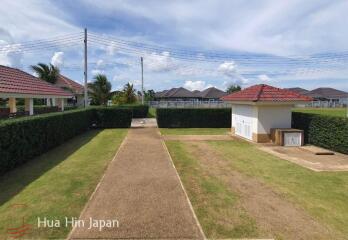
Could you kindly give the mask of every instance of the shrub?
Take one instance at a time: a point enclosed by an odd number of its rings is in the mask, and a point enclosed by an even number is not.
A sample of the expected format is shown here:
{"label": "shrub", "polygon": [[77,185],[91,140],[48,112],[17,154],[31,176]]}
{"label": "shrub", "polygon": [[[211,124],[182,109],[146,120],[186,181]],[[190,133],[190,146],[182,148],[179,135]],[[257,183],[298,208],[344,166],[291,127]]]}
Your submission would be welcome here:
{"label": "shrub", "polygon": [[87,130],[92,122],[93,110],[78,110],[65,113],[53,113],[4,121],[0,123],[0,173],[7,171],[23,163],[32,158],[41,154],[71,138]]}
{"label": "shrub", "polygon": [[66,112],[52,113],[1,121],[0,126],[0,174],[1,174],[41,154],[73,137],[86,131],[91,127],[92,123],[96,123],[97,127],[104,128],[123,128],[131,126],[132,113],[130,109],[106,108],[90,108],[84,109],[73,110]]}
{"label": "shrub", "polygon": [[127,108],[131,109],[133,114],[133,118],[146,118],[148,116],[149,106],[145,105],[140,105],[141,104],[137,105],[121,105],[120,108]]}
{"label": "shrub", "polygon": [[58,107],[59,106],[35,106],[34,109],[34,114],[42,114],[47,113],[56,112],[60,111]]}
{"label": "shrub", "polygon": [[95,122],[97,126],[97,127],[104,128],[129,128],[131,124],[132,118],[132,110],[127,108],[106,107],[104,108],[96,108],[95,111]]}
{"label": "shrub", "polygon": [[156,110],[156,115],[158,126],[162,128],[226,128],[231,127],[231,108],[226,108],[212,109],[206,108],[196,109],[198,108],[189,109],[185,108],[185,109],[168,108],[162,109],[160,108]]}
{"label": "shrub", "polygon": [[323,115],[294,112],[292,114],[292,127],[304,130],[304,137],[305,143],[313,144],[314,145],[343,153],[348,154],[348,119],[340,117],[327,116]]}

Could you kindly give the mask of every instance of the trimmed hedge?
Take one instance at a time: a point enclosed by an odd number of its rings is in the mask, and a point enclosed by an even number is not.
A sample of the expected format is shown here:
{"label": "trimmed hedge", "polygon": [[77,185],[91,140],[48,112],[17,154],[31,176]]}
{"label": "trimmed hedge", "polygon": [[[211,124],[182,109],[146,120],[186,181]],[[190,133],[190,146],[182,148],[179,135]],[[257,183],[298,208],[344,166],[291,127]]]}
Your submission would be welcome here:
{"label": "trimmed hedge", "polygon": [[324,115],[294,112],[292,114],[292,127],[295,128],[304,130],[304,137],[305,143],[307,143],[335,151],[343,153],[348,154],[348,119],[340,117],[326,116]]}
{"label": "trimmed hedge", "polygon": [[227,128],[231,127],[231,108],[218,108],[214,109],[208,108],[190,108],[192,109],[184,108],[157,108],[156,111],[156,115],[158,126],[161,128]]}
{"label": "trimmed hedge", "polygon": [[130,109],[104,108],[91,108],[87,109],[81,109],[58,113],[52,113],[15,119],[0,121],[0,174],[4,173],[25,162],[61,144],[67,140],[88,130],[94,123],[96,127],[105,128],[123,128],[131,126],[132,112]]}
{"label": "trimmed hedge", "polygon": [[97,127],[102,128],[129,128],[131,124],[132,118],[132,110],[128,108],[115,108],[110,107],[106,108],[96,108],[95,115],[95,122]]}
{"label": "trimmed hedge", "polygon": [[71,138],[87,130],[92,122],[93,110],[83,110],[81,111],[73,111],[66,113],[54,113],[5,121],[0,124],[0,173],[5,172],[23,163],[32,158],[41,154]]}
{"label": "trimmed hedge", "polygon": [[149,110],[149,106],[147,105],[121,105],[120,108],[127,108],[131,109],[133,114],[133,118],[146,118],[148,115]]}

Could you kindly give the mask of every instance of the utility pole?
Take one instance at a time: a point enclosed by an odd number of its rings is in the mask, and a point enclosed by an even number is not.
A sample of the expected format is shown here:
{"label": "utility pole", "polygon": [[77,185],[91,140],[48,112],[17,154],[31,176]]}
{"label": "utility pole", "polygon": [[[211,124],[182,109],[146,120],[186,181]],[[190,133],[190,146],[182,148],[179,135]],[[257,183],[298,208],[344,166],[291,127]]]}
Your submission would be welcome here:
{"label": "utility pole", "polygon": [[143,57],[141,57],[141,81],[142,95],[142,104],[144,104],[144,87],[143,72]]}
{"label": "utility pole", "polygon": [[87,82],[87,28],[85,28],[84,31],[84,107],[86,108],[88,104],[88,94],[87,87],[88,89]]}

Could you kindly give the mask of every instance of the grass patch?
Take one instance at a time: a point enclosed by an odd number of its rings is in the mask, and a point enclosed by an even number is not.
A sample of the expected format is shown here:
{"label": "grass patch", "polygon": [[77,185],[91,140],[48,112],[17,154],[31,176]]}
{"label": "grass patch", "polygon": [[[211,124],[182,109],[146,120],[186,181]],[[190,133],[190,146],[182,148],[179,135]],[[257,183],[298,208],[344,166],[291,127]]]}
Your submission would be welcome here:
{"label": "grass patch", "polygon": [[[94,190],[108,164],[111,160],[126,134],[128,130],[122,129],[108,129],[104,130],[93,130],[76,137],[62,145],[40,156],[0,177],[0,239],[6,239],[6,229],[21,226],[22,217],[25,217],[25,223],[33,225],[30,235],[25,235],[25,238],[31,238],[35,239],[44,238],[64,239],[72,228],[63,226],[56,228],[37,228],[37,218],[58,219],[65,223],[65,217],[79,217],[80,213]],[[28,207],[15,209],[11,206],[14,204],[26,204]]]}
{"label": "grass patch", "polygon": [[293,112],[301,112],[305,113],[318,114],[332,116],[343,117],[347,117],[347,109],[345,108],[295,108],[294,107]]}
{"label": "grass patch", "polygon": [[238,198],[237,194],[229,190],[227,186],[221,181],[213,176],[209,175],[200,165],[198,161],[189,154],[185,148],[185,144],[179,141],[167,141],[166,144],[183,183],[193,206],[195,212],[204,232],[208,238],[233,238],[256,237],[258,236],[258,232],[255,221],[249,217],[244,210],[237,206]]}
{"label": "grass patch", "polygon": [[230,128],[161,128],[160,131],[162,135],[226,135],[230,134]]}
{"label": "grass patch", "polygon": [[147,118],[156,118],[156,109],[151,107],[150,106],[148,113]]}
{"label": "grass patch", "polygon": [[274,156],[257,149],[254,145],[243,141],[216,141],[208,143],[212,146],[224,156],[230,163],[231,168],[239,171],[250,176],[256,177],[292,201],[302,206],[310,214],[324,224],[329,226],[333,229],[347,236],[348,232],[347,224],[348,220],[348,206],[347,202],[348,196],[348,172],[314,172],[285,160],[282,160]]}

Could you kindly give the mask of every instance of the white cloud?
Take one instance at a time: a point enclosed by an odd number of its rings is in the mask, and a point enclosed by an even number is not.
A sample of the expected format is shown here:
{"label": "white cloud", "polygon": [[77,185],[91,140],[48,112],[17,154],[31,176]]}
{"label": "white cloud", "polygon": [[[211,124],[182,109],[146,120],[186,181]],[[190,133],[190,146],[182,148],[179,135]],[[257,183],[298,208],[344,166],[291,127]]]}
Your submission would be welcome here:
{"label": "white cloud", "polygon": [[228,83],[226,81],[226,84],[233,84],[243,85],[247,83],[248,81],[247,79],[242,76],[238,73],[237,68],[233,60],[229,62],[225,62],[219,65],[218,67],[218,71],[224,75],[229,78],[229,79]]}
{"label": "white cloud", "polygon": [[104,63],[105,62],[101,59],[99,59],[96,63],[97,68],[103,67]]}
{"label": "white cloud", "polygon": [[20,68],[22,67],[22,61],[23,53],[21,49],[21,45],[19,44],[12,44],[10,45],[6,45],[2,47],[0,47],[0,64],[3,65]]}
{"label": "white cloud", "polygon": [[136,87],[142,86],[141,85],[141,80],[131,80],[130,83],[134,85]]}
{"label": "white cloud", "polygon": [[21,49],[21,44],[13,44],[13,39],[10,33],[6,30],[2,28],[0,28],[0,64],[3,65],[20,68],[22,67],[22,63],[23,53]]}
{"label": "white cloud", "polygon": [[0,17],[0,22],[2,27],[6,26],[6,30],[8,30],[14,39],[25,39],[26,41],[33,39],[44,38],[44,36],[56,36],[62,34],[80,31],[82,29],[73,25],[64,20],[66,16],[64,11],[61,11],[61,9],[50,1],[41,1],[31,0],[23,1],[1,0]]}
{"label": "white cloud", "polygon": [[144,58],[144,67],[147,71],[148,70],[156,72],[163,72],[173,70],[177,67],[174,61],[171,57],[169,52],[165,51],[161,53],[158,53],[160,54],[154,52],[150,54],[145,55]]}
{"label": "white cloud", "polygon": [[100,74],[104,74],[104,71],[99,69],[95,69],[91,70],[91,72],[94,78],[94,76]]}
{"label": "white cloud", "polygon": [[260,82],[270,82],[272,80],[269,76],[265,74],[260,74],[262,75],[258,75],[258,79],[262,81]]}
{"label": "white cloud", "polygon": [[207,85],[205,81],[199,81],[201,80],[195,81],[187,80],[189,81],[185,81],[184,86],[186,88],[192,91],[193,90],[200,90],[200,91],[210,87],[212,87],[212,85],[210,84]]}
{"label": "white cloud", "polygon": [[51,59],[51,64],[57,67],[59,67],[63,66],[64,62],[64,52],[55,52]]}
{"label": "white cloud", "polygon": [[118,49],[118,47],[117,43],[116,43],[112,41],[106,48],[106,53],[111,56],[113,56],[117,53]]}

